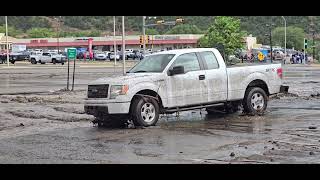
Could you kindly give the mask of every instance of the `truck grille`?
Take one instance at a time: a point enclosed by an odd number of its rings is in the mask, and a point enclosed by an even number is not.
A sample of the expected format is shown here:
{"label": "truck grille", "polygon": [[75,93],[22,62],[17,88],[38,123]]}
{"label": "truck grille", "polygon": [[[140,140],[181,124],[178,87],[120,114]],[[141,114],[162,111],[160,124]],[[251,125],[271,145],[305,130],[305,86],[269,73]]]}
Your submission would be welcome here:
{"label": "truck grille", "polygon": [[88,88],[88,98],[107,98],[108,96],[108,90],[109,86],[108,84],[106,85],[89,85]]}

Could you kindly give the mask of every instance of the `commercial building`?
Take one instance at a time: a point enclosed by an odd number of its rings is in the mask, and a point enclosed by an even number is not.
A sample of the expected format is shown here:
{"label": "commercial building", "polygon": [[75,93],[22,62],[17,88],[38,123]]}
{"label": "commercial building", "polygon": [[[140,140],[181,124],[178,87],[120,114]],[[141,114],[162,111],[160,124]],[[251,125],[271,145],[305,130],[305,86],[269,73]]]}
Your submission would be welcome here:
{"label": "commercial building", "polygon": [[[63,49],[73,47],[80,48],[84,48],[88,47],[88,42],[89,38],[34,38],[30,39],[16,39],[13,44],[26,45],[28,49],[56,49],[59,47],[60,50],[65,50]],[[149,41],[146,45],[146,49],[161,50],[165,50],[187,48],[193,48],[197,46],[198,39],[203,35],[196,35],[187,34],[183,35],[157,35],[149,36]],[[93,41],[92,43],[93,49],[105,51],[113,51],[114,42],[113,35],[108,37],[92,37]],[[140,49],[140,36],[126,36],[126,49]],[[122,45],[122,41],[121,36],[116,36],[117,49],[121,50]]]}
{"label": "commercial building", "polygon": [[[58,49],[64,51],[65,49],[73,47],[78,48],[88,48],[89,42],[90,37],[71,37],[69,38],[42,38],[20,39],[16,39],[12,38],[10,43],[18,45],[26,45],[27,49],[42,49],[47,50]],[[186,34],[180,34],[178,35],[150,35],[149,40],[146,44],[146,49],[159,50],[166,50],[188,48],[193,48],[197,47],[198,40],[204,35]],[[107,51],[113,51],[114,44],[114,40],[113,36],[107,36],[105,37],[92,37],[92,47],[94,50]],[[130,35],[125,37],[126,49],[141,49],[141,43],[139,35]],[[243,42],[247,50],[250,50],[257,47],[257,41],[256,37],[252,37],[251,35],[243,38]],[[121,50],[122,44],[122,36],[116,36],[116,40],[117,50]]]}

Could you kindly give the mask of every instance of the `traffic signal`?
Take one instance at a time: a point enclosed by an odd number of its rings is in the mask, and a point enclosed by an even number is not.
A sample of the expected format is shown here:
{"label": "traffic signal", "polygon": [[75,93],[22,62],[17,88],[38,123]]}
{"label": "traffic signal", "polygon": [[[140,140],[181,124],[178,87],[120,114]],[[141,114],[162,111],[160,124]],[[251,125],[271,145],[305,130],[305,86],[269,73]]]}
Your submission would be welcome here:
{"label": "traffic signal", "polygon": [[307,39],[304,39],[304,49],[307,49],[308,45],[307,47],[308,41]]}
{"label": "traffic signal", "polygon": [[176,23],[183,23],[184,21],[185,20],[181,18],[177,18],[179,19],[176,19]]}
{"label": "traffic signal", "polygon": [[166,21],[162,20],[160,20],[156,22],[159,26],[160,25],[164,23]]}
{"label": "traffic signal", "polygon": [[149,44],[150,40],[150,36],[148,34],[147,37],[147,42],[145,43]]}
{"label": "traffic signal", "polygon": [[143,36],[140,36],[140,44],[143,44],[144,39]]}

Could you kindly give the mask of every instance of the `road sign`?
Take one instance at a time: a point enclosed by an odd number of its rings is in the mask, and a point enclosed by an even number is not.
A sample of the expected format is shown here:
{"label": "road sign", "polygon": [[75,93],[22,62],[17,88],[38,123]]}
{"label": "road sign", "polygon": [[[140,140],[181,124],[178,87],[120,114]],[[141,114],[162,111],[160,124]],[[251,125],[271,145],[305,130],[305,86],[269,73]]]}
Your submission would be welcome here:
{"label": "road sign", "polygon": [[265,58],[264,54],[261,52],[259,52],[258,57],[259,61],[263,61]]}
{"label": "road sign", "polygon": [[77,52],[76,54],[77,51],[76,48],[69,48],[67,51],[68,58],[71,59],[76,59]]}

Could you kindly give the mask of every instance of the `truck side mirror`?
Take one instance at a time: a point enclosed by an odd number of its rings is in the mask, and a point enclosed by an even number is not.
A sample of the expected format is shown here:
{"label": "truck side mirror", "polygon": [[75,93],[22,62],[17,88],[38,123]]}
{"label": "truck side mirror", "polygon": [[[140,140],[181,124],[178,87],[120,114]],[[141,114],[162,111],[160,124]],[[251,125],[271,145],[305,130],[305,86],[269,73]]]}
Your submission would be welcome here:
{"label": "truck side mirror", "polygon": [[169,72],[169,76],[172,76],[178,74],[184,74],[185,73],[184,70],[184,66],[177,66],[173,67],[173,69],[170,69]]}

